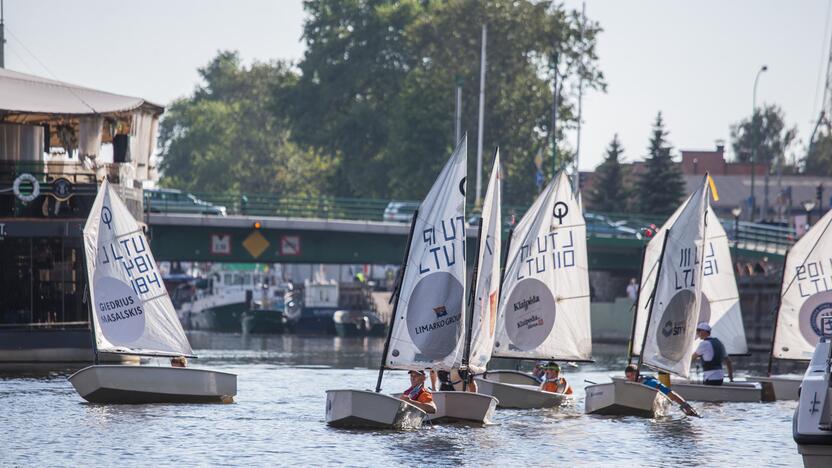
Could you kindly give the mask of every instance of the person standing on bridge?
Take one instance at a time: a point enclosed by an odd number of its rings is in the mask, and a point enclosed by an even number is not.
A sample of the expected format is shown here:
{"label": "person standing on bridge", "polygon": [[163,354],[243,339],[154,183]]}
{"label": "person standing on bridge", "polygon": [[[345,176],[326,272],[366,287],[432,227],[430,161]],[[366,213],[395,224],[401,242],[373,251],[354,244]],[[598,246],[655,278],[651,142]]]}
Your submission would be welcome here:
{"label": "person standing on bridge", "polygon": [[627,295],[630,300],[634,302],[637,300],[639,287],[636,278],[631,278],[626,290]]}

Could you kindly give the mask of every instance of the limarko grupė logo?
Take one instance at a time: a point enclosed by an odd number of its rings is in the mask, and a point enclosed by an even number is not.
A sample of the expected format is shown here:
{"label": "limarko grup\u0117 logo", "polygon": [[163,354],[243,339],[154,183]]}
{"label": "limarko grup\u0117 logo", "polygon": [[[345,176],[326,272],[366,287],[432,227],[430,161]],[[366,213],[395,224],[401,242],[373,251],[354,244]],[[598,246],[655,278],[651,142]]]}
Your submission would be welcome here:
{"label": "limarko grup\u0117 logo", "polygon": [[425,358],[433,360],[439,360],[447,356],[455,350],[462,331],[461,323],[462,311],[463,288],[460,282],[452,275],[446,272],[436,272],[423,277],[417,284],[408,300],[406,322],[409,335],[414,344]]}

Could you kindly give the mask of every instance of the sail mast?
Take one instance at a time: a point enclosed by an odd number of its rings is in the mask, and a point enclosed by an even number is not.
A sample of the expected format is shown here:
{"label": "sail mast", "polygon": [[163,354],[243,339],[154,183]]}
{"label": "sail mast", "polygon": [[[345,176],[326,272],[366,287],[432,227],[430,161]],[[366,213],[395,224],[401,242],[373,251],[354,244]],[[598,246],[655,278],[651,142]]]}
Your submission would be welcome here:
{"label": "sail mast", "polygon": [[[480,248],[480,241],[482,234],[482,218],[480,218],[478,227],[477,246],[472,274],[471,284],[469,290],[469,295],[466,306],[467,310],[466,315],[468,318],[468,324],[465,336],[464,350],[462,360],[462,367],[467,368],[469,362],[473,328],[473,323],[474,319],[473,315],[475,291],[477,284]],[[463,379],[463,391],[466,390],[467,379]]]}
{"label": "sail mast", "polygon": [[655,297],[658,286],[658,282],[661,274],[662,266],[664,262],[664,256],[667,243],[671,232],[671,228],[667,228],[665,234],[657,268],[658,268],[656,276],[657,280],[649,299],[650,305],[642,339],[641,350],[637,365],[638,368],[636,374],[638,378],[642,366],[644,350],[649,330],[650,323],[655,303]]}
{"label": "sail mast", "polygon": [[[631,308],[633,311],[633,315],[631,331],[628,347],[628,363],[630,362],[633,356],[634,342],[636,338],[635,336],[636,326],[639,310],[639,303],[642,290],[641,284],[640,283],[637,292],[637,296],[635,301]],[[644,263],[646,257],[647,245],[645,244],[642,249],[642,260],[639,274],[639,278],[643,277]]]}
{"label": "sail mast", "polygon": [[[386,341],[383,350],[375,392],[378,393],[381,391],[381,387],[386,360],[396,316],[398,309],[399,299],[400,295],[397,293],[392,312]],[[403,259],[400,270],[400,277],[404,279],[404,274],[408,262],[413,233],[417,220],[420,209],[416,209],[412,217],[412,220],[408,236]]]}

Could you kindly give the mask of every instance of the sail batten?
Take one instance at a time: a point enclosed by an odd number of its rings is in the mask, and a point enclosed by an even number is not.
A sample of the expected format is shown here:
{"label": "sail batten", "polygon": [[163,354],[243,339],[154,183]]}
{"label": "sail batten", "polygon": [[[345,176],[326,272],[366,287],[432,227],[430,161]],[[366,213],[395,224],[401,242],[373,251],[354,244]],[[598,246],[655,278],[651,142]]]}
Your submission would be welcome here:
{"label": "sail batten", "polygon": [[464,343],[463,336],[466,325],[464,309],[466,276],[465,247],[465,188],[467,165],[467,137],[465,135],[441,171],[435,183],[419,207],[407,258],[407,263],[400,287],[394,322],[385,359],[385,368],[418,370],[428,368],[439,370],[461,367]]}
{"label": "sail batten", "polygon": [[591,359],[591,344],[588,267],[586,248],[586,230],[579,202],[572,190],[568,177],[561,171],[543,191],[514,229],[502,288],[494,356],[527,359],[578,360],[583,361]]}
{"label": "sail batten", "polygon": [[83,233],[96,348],[100,352],[160,356],[194,355],[166,290],[148,242],[138,224],[106,179],[101,186],[92,207]]}

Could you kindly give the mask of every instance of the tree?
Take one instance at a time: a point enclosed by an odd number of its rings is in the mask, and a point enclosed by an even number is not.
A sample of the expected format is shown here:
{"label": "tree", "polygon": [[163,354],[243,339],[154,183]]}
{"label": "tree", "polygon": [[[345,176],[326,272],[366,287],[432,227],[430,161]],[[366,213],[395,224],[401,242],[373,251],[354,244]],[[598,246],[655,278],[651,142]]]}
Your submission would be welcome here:
{"label": "tree", "polygon": [[533,156],[548,145],[551,58],[556,50],[562,57],[559,72],[565,91],[558,110],[565,129],[574,121],[575,85],[582,74],[586,87],[604,88],[603,76],[596,66],[595,41],[600,28],[590,21],[581,35],[579,15],[553,2],[458,0],[454,1],[318,0],[304,3],[310,16],[303,29],[308,48],[299,66],[302,73],[295,89],[285,89],[287,108],[275,112],[285,112],[292,123],[294,140],[333,156],[337,164],[338,195],[421,199],[453,148],[454,85],[458,77],[463,79],[463,128],[469,136],[469,185],[473,188],[477,124],[481,35],[482,23],[489,25],[483,175],[488,175],[491,149],[499,143],[505,166],[505,195],[508,203],[529,203],[536,193]]}
{"label": "tree", "polygon": [[785,157],[786,151],[794,141],[797,133],[796,127],[786,128],[784,113],[778,105],[767,105],[761,109],[756,109],[750,119],[744,119],[731,127],[732,146],[737,159],[742,162],[752,162],[752,155],[754,163],[763,165],[767,168],[764,179],[765,195],[762,208],[762,218],[767,219],[769,215],[768,210],[769,174],[781,171],[786,164]]}
{"label": "tree", "polygon": [[658,112],[653,128],[644,169],[640,176],[637,186],[637,202],[636,211],[646,214],[665,215],[672,214],[682,201],[686,190],[685,184],[680,167],[673,161],[671,153],[672,148],[666,141],[668,133],[665,128],[661,112]]}
{"label": "tree", "polygon": [[623,212],[627,210],[628,191],[624,186],[624,174],[620,159],[624,150],[616,134],[610,143],[604,160],[595,171],[595,178],[593,182],[593,188],[590,194],[590,199],[593,209],[608,212]]}
{"label": "tree", "polygon": [[220,52],[207,66],[199,70],[203,82],[191,96],[177,100],[170,106],[160,126],[160,139],[162,184],[190,191],[304,194],[317,194],[326,191],[330,185],[332,161],[314,149],[303,149],[291,141],[288,123],[272,112],[274,89],[294,86],[297,78],[284,62],[256,63],[247,68],[242,66],[237,52]]}
{"label": "tree", "polygon": [[832,176],[832,133],[828,131],[819,131],[815,140],[810,144],[808,152],[803,161],[804,166],[803,171],[808,174],[823,176]]}

